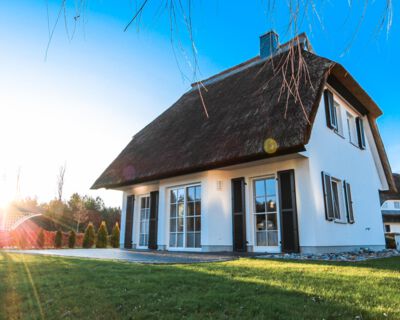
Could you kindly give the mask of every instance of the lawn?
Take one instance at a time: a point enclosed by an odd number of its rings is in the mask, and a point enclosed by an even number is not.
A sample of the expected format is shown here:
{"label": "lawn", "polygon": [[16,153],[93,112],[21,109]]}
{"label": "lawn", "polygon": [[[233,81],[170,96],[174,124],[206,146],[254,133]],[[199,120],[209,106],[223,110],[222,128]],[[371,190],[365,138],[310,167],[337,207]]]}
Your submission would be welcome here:
{"label": "lawn", "polygon": [[187,265],[146,265],[120,262],[13,254],[0,252],[0,319],[157,319],[162,318],[219,319],[223,318],[262,319],[400,319],[400,257],[359,263],[337,263],[282,261],[243,259],[233,261]]}

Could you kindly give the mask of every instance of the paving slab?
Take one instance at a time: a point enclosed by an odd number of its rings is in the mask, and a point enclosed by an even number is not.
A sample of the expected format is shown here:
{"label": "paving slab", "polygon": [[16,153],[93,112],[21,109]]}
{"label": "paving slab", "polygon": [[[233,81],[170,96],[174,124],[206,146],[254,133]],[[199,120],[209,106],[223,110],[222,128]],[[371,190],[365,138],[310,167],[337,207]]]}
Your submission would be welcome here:
{"label": "paving slab", "polygon": [[126,249],[45,249],[43,250],[4,250],[4,251],[13,253],[43,255],[81,258],[104,259],[117,260],[140,263],[161,264],[173,264],[210,262],[227,261],[234,259],[238,257],[230,253],[199,253],[177,252],[155,251],[128,250]]}

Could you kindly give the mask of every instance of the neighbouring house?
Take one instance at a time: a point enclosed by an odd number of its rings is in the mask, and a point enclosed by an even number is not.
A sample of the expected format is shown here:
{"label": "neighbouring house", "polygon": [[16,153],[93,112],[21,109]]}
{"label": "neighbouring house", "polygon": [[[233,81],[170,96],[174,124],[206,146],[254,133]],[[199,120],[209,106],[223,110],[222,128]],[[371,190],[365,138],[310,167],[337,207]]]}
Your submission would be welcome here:
{"label": "neighbouring house", "polygon": [[400,174],[393,173],[393,177],[396,185],[397,192],[393,191],[384,191],[380,192],[381,205],[381,209],[383,220],[385,233],[396,233],[400,234]]}
{"label": "neighbouring house", "polygon": [[[395,190],[392,174],[376,122],[382,111],[342,65],[314,54],[306,35],[302,34],[280,46],[277,33],[269,32],[260,37],[260,55],[192,86],[176,103],[134,136],[127,146],[95,182],[92,189],[105,188],[123,191],[123,204],[121,224],[121,246],[126,248],[188,251],[295,252],[313,253],[346,251],[366,247],[376,250],[383,249],[385,244],[378,190]],[[292,88],[292,94],[288,94],[288,87]]]}

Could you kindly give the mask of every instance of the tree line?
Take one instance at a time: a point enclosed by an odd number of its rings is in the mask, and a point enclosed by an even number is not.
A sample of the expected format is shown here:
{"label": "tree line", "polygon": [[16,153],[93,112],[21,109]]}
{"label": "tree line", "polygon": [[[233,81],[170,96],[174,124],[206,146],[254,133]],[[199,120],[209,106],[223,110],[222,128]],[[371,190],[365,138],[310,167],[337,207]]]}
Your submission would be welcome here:
{"label": "tree line", "polygon": [[120,223],[121,209],[118,207],[112,207],[106,206],[103,200],[99,197],[94,197],[75,193],[67,200],[56,198],[44,203],[38,203],[37,199],[33,198],[27,198],[15,201],[13,203],[14,210],[28,210],[33,212],[37,212],[43,215],[33,218],[34,222],[40,227],[49,231],[59,231],[68,232],[72,230],[77,233],[84,232],[90,222],[96,230],[100,228],[101,223],[104,221],[109,235],[116,223]]}

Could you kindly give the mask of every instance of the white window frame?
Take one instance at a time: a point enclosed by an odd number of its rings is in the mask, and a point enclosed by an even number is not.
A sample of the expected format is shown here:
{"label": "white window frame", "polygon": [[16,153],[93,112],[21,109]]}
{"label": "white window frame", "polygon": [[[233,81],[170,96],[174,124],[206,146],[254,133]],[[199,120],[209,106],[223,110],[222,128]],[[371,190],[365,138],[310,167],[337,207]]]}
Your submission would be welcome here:
{"label": "white window frame", "polygon": [[148,226],[147,231],[147,238],[149,235],[150,215],[150,194],[145,194],[138,196],[138,216],[139,224],[138,231],[137,248],[140,249],[148,249],[148,238],[147,241],[147,245],[140,245],[141,235],[145,233],[141,233],[142,217],[142,199],[144,198],[148,198],[149,203],[149,207],[145,209],[148,210],[148,217],[147,222]]}
{"label": "white window frame", "polygon": [[350,112],[347,109],[346,112],[346,116],[349,142],[355,146],[358,147],[358,136],[356,124],[356,116],[355,116]]}
{"label": "white window frame", "polygon": [[[271,174],[267,175],[254,177],[250,179],[251,184],[250,195],[250,218],[251,228],[253,247],[253,251],[256,252],[281,253],[281,233],[280,216],[279,195],[279,191],[276,174]],[[278,246],[257,246],[256,216],[257,216],[255,205],[256,193],[255,186],[255,182],[259,180],[263,180],[266,179],[274,179],[275,183],[276,206],[277,224],[277,240]]]}
{"label": "white window frame", "polygon": [[[340,223],[347,223],[347,219],[345,207],[345,200],[343,188],[343,181],[339,179],[332,176],[331,177],[332,201],[334,213],[334,221]],[[336,200],[334,194],[334,189],[333,185],[335,184],[337,188],[338,203],[336,203]],[[338,213],[339,217],[336,216],[335,211],[335,204],[338,211]]]}
{"label": "white window frame", "polygon": [[333,104],[333,112],[335,116],[336,120],[336,128],[334,128],[334,132],[335,132],[338,134],[343,137],[343,126],[341,109],[342,107],[340,103],[334,97]]}
{"label": "white window frame", "polygon": [[[167,201],[168,223],[167,233],[168,235],[167,243],[167,247],[169,251],[189,251],[200,252],[202,249],[202,242],[201,238],[203,226],[202,227],[203,213],[203,200],[202,202],[203,194],[203,189],[201,183],[190,183],[192,184],[187,184],[170,187],[166,189],[168,203]],[[201,191],[201,197],[200,201],[201,205],[201,213],[200,217],[201,221],[200,236],[200,247],[186,247],[186,237],[187,233],[186,228],[187,228],[186,224],[187,212],[187,189],[191,187],[200,187]],[[170,237],[171,233],[170,229],[171,215],[171,190],[184,189],[184,200],[183,204],[184,210],[183,237],[183,247],[174,247],[170,246]]]}

